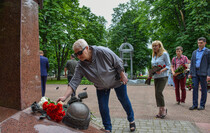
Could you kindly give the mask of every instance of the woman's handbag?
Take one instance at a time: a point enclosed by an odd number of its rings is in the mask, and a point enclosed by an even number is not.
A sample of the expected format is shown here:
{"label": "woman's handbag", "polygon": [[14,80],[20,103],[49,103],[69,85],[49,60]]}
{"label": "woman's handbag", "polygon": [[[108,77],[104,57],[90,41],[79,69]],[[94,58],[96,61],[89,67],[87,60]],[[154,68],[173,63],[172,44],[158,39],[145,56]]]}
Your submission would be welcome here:
{"label": "woman's handbag", "polygon": [[185,73],[181,73],[182,74],[178,74],[176,77],[177,79],[181,79],[185,78]]}

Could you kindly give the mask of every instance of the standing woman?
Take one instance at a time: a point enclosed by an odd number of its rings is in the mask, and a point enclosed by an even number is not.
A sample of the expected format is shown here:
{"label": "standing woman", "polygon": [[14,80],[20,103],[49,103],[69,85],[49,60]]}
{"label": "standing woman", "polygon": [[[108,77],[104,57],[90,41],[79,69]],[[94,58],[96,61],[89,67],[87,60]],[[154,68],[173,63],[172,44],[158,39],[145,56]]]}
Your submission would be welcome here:
{"label": "standing woman", "polygon": [[158,118],[165,118],[165,117],[167,114],[167,109],[165,108],[165,104],[164,100],[163,91],[167,82],[168,76],[168,71],[170,68],[170,60],[169,56],[167,52],[164,48],[162,42],[158,40],[157,40],[152,43],[152,48],[153,52],[152,55],[152,59],[151,64],[152,62],[152,67],[160,65],[165,67],[163,68],[159,71],[154,74],[153,79],[154,77],[155,93],[157,107],[159,107],[159,113],[155,116]]}

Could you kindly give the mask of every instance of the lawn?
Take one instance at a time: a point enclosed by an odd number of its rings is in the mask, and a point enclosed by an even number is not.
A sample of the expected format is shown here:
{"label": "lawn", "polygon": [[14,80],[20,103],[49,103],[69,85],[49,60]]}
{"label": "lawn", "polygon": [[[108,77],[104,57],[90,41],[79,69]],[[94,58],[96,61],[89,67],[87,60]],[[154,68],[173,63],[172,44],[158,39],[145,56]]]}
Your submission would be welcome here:
{"label": "lawn", "polygon": [[[63,77],[62,76],[60,80],[55,79],[57,78],[51,78],[50,76],[47,80],[47,84],[68,84],[68,82],[67,78]],[[94,84],[90,82],[85,78],[84,77],[81,81],[80,85],[92,85]]]}

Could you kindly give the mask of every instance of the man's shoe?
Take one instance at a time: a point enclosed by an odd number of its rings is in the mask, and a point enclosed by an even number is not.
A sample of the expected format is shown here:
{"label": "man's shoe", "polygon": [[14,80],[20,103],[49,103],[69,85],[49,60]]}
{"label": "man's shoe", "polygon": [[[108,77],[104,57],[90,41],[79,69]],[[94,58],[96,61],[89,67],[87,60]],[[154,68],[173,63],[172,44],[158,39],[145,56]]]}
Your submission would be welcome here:
{"label": "man's shoe", "polygon": [[204,110],[206,108],[202,106],[201,106],[197,109],[200,110]]}
{"label": "man's shoe", "polygon": [[193,110],[197,109],[197,106],[193,106],[189,108],[189,110]]}

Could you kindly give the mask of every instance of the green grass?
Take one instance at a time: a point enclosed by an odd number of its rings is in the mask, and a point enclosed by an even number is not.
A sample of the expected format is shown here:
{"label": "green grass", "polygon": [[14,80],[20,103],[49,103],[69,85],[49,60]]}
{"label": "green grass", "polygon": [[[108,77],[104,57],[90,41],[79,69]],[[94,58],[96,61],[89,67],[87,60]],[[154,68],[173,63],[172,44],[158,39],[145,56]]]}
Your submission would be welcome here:
{"label": "green grass", "polygon": [[[67,86],[68,82],[67,78],[61,78],[61,80],[57,80],[56,78],[48,78],[47,81],[46,85],[47,84],[66,84]],[[84,77],[81,81],[80,85],[93,85],[93,83],[92,83],[85,78]]]}
{"label": "green grass", "polygon": [[[62,84],[67,85],[68,83],[68,82],[67,78],[61,78],[61,80],[57,80],[56,78],[48,78],[47,80],[47,84]],[[80,85],[93,85],[93,83],[89,81],[85,78],[84,77],[81,81]],[[151,79],[151,84],[154,84],[154,79]]]}
{"label": "green grass", "polygon": [[68,84],[68,80],[66,79],[57,80],[55,79],[48,79],[47,82],[47,84]]}

